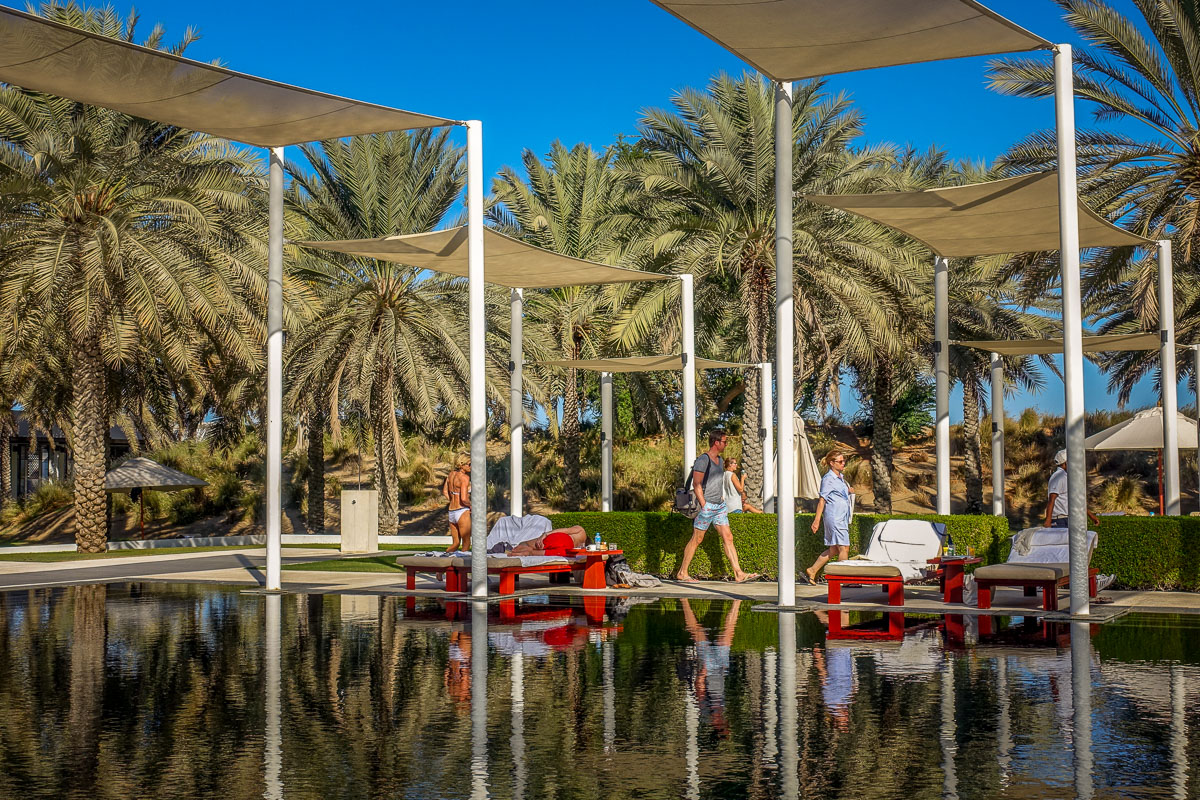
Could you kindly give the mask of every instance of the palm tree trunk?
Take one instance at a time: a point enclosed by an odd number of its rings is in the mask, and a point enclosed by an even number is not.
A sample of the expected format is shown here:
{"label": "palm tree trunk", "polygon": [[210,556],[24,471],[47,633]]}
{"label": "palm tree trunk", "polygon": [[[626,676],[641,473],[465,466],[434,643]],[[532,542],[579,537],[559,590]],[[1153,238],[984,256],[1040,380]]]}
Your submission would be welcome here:
{"label": "palm tree trunk", "polygon": [[892,438],[892,390],[893,368],[891,363],[884,358],[875,365],[872,405],[873,411],[873,429],[871,466],[875,509],[876,513],[890,514],[892,510],[892,496],[891,475],[893,463]]}
{"label": "palm tree trunk", "polygon": [[310,533],[321,533],[325,528],[324,507],[325,481],[324,462],[324,437],[326,410],[318,403],[309,414],[307,457],[309,469],[307,484],[308,507],[306,519],[306,525]]}
{"label": "palm tree trunk", "polygon": [[978,387],[973,377],[968,377],[963,383],[963,403],[964,421],[963,425],[964,449],[964,467],[966,486],[966,514],[981,514],[983,509],[982,492],[983,492],[980,429],[980,408]]}
{"label": "palm tree trunk", "polygon": [[13,417],[10,404],[8,409],[0,410],[0,506],[13,499],[11,475],[11,444],[14,431]]}
{"label": "palm tree trunk", "polygon": [[[762,398],[758,370],[751,370],[746,381],[745,392],[741,457],[745,470],[745,488],[747,497],[761,499],[763,485],[771,465],[763,463],[763,456],[758,436],[759,430],[766,427],[766,421],[774,412],[769,398]],[[764,362],[767,356],[766,337],[769,326],[770,305],[764,276],[750,288],[753,295],[751,313],[747,315],[747,334],[750,360],[755,363]]]}
{"label": "palm tree trunk", "polygon": [[375,468],[375,485],[378,492],[379,536],[395,536],[398,528],[398,508],[399,502],[397,477],[396,448],[392,433],[392,418],[395,413],[393,403],[385,388],[390,382],[382,374],[376,378],[371,405],[374,431],[376,463]]}
{"label": "palm tree trunk", "polygon": [[74,344],[73,394],[71,403],[72,441],[74,449],[74,506],[76,543],[79,552],[96,553],[105,551],[107,542],[106,519],[106,500],[104,487],[106,454],[105,375],[98,335],[93,334]]}
{"label": "palm tree trunk", "polygon": [[582,488],[580,484],[580,437],[579,400],[577,374],[576,369],[568,369],[564,393],[562,431],[564,451],[564,485],[566,510],[577,511],[582,503]]}

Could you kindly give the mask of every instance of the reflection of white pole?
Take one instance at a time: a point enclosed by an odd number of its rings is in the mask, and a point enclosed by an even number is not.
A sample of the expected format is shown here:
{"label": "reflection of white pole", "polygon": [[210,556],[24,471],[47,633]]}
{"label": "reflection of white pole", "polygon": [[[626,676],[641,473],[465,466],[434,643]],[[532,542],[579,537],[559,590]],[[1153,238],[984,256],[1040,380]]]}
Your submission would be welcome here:
{"label": "reflection of white pole", "polygon": [[1075,129],[1072,58],[1071,45],[1057,45],[1054,58],[1059,197],[1062,316],[1064,345],[1063,368],[1065,395],[1065,433],[1067,454],[1069,535],[1070,611],[1072,615],[1089,615],[1087,531],[1087,470],[1085,449],[1082,329]]}
{"label": "reflection of white pole", "polygon": [[510,298],[511,319],[510,324],[510,399],[509,412],[510,434],[510,515],[517,517],[523,516],[523,428],[524,414],[523,365],[523,289],[513,288]]}
{"label": "reflection of white pole", "polygon": [[771,501],[775,498],[775,484],[773,448],[773,398],[771,368],[771,362],[765,362],[759,365],[760,375],[760,413],[762,424],[760,431],[761,438],[763,471],[763,510],[768,512]]}
{"label": "reflection of white pole", "polygon": [[777,739],[779,707],[778,702],[778,651],[768,647],[763,654],[763,710],[762,715],[764,723],[763,750],[763,760],[766,765],[775,765],[778,752],[778,743]]}
{"label": "reflection of white pole", "polygon": [[681,320],[683,367],[682,381],[683,401],[683,433],[684,457],[683,472],[685,481],[697,457],[696,400],[696,382],[694,306],[694,282],[692,274],[681,274]]}
{"label": "reflection of white pole", "polygon": [[950,434],[949,411],[950,379],[949,371],[948,278],[949,259],[938,256],[935,260],[934,281],[934,300],[935,310],[934,333],[935,368],[935,450],[936,472],[936,513],[942,515],[950,514]]}
{"label": "reflection of white pole", "polygon": [[778,82],[775,94],[775,120],[776,284],[776,414],[778,437],[776,451],[779,455],[776,493],[778,549],[778,605],[787,607],[795,605],[795,529],[793,481],[794,465],[790,457],[793,451],[794,429],[789,422],[794,412],[794,328],[795,324],[793,282],[793,131],[792,83]]}
{"label": "reflection of white pole", "polygon": [[615,685],[613,645],[608,641],[603,641],[601,645],[603,692],[603,744],[605,753],[610,754],[614,751],[616,734]]}
{"label": "reflection of white pole", "polygon": [[601,476],[602,480],[601,493],[601,512],[613,511],[613,374],[609,372],[600,372],[601,403]]}
{"label": "reflection of white pole", "polygon": [[487,597],[486,550],[487,484],[486,441],[485,305],[483,225],[483,163],[481,122],[467,120],[467,172],[469,343],[469,371],[470,462],[472,478],[470,482],[472,555],[470,596]]}
{"label": "reflection of white pole", "polygon": [[998,721],[997,726],[998,762],[1001,786],[1007,786],[1012,757],[1011,716],[1007,669],[1007,656],[999,656],[996,660],[996,674],[998,698]]}
{"label": "reflection of white pole", "polygon": [[991,447],[992,457],[992,514],[998,516],[1003,516],[1005,512],[1004,428],[1005,424],[1004,401],[1004,365],[1001,356],[996,353],[991,353],[991,395],[992,417]]}
{"label": "reflection of white pole", "polygon": [[281,595],[269,593],[266,597],[264,650],[265,712],[264,757],[264,800],[283,800],[282,767],[281,692]]}
{"label": "reflection of white pole", "polygon": [[511,718],[512,734],[511,745],[513,761],[513,800],[523,800],[526,781],[526,769],[524,727],[524,697],[523,674],[523,658],[521,652],[515,652],[511,660]]}
{"label": "reflection of white pole", "polygon": [[485,800],[488,796],[487,773],[488,769],[487,746],[487,603],[477,601],[472,603],[470,671],[471,679],[471,737],[472,745],[471,768],[472,781],[471,800]]}
{"label": "reflection of white pole", "polygon": [[1091,690],[1091,647],[1089,623],[1072,622],[1070,626],[1072,678],[1072,692],[1074,767],[1075,786],[1077,800],[1089,800],[1093,796],[1091,743],[1092,739],[1091,720],[1092,709]]}
{"label": "reflection of white pole", "polygon": [[1180,800],[1186,800],[1188,793],[1187,789],[1189,766],[1187,751],[1188,740],[1186,718],[1186,687],[1184,671],[1176,664],[1170,668],[1171,690],[1171,751],[1174,770],[1174,797]]}
{"label": "reflection of white pole", "polygon": [[800,796],[798,769],[798,709],[796,675],[796,622],[794,613],[781,612],[778,616],[779,662],[779,754],[780,796],[786,800],[791,800]]}
{"label": "reflection of white pole", "polygon": [[699,727],[699,713],[698,704],[693,692],[693,687],[689,685],[684,687],[685,714],[685,762],[687,774],[686,778],[687,784],[685,796],[689,800],[699,800],[700,794],[699,765],[699,747],[698,743]]}
{"label": "reflection of white pole", "polygon": [[281,536],[282,502],[281,490],[282,446],[283,300],[283,232],[284,148],[272,147],[269,151],[268,271],[267,340],[266,499],[266,521],[267,591],[281,590]]}
{"label": "reflection of white pole", "polygon": [[1170,240],[1158,241],[1159,275],[1158,279],[1160,344],[1160,359],[1164,446],[1162,455],[1163,463],[1165,514],[1175,516],[1180,515],[1180,494],[1176,360],[1174,336],[1175,321],[1173,284],[1172,249]]}
{"label": "reflection of white pole", "polygon": [[943,667],[941,685],[941,720],[940,737],[944,777],[943,790],[943,798],[954,800],[958,797],[958,786],[955,760],[957,753],[956,703],[954,675],[954,662],[948,659]]}

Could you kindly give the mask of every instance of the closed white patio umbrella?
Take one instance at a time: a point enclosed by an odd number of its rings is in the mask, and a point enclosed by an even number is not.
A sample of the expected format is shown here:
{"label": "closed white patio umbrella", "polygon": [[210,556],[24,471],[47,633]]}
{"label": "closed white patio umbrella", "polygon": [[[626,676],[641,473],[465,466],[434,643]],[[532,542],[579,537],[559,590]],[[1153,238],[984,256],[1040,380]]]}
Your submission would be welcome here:
{"label": "closed white patio umbrella", "polygon": [[[792,440],[793,470],[792,474],[793,484],[793,496],[810,500],[819,497],[821,476],[816,459],[807,436],[803,418],[797,412],[793,416],[794,435]],[[774,463],[774,474],[778,477],[778,455]]]}
{"label": "closed white patio umbrella", "polygon": [[[1165,444],[1162,407],[1157,407],[1139,412],[1133,417],[1090,436],[1085,441],[1085,450],[1154,450],[1158,452],[1158,465],[1160,514],[1165,513],[1165,502],[1163,488],[1163,465],[1162,454]],[[1179,449],[1196,449],[1198,440],[1196,421],[1177,413],[1177,445]]]}

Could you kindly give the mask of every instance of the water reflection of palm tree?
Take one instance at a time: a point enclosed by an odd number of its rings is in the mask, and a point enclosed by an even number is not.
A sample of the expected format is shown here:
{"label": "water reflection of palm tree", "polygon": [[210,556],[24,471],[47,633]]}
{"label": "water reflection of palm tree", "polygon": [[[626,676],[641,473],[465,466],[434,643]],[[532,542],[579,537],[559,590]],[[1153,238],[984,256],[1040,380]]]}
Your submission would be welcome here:
{"label": "water reflection of palm tree", "polygon": [[100,728],[104,689],[105,656],[107,644],[106,584],[74,586],[69,590],[73,600],[73,632],[70,662],[69,713],[68,720],[72,797],[90,797],[96,788],[100,756]]}
{"label": "water reflection of palm tree", "polygon": [[681,599],[685,625],[695,643],[697,669],[693,683],[693,687],[701,712],[707,711],[714,728],[723,735],[729,735],[729,728],[725,715],[725,680],[729,670],[731,647],[742,600],[734,600],[726,613],[719,636],[715,642],[710,641],[704,628],[697,619],[687,599]]}

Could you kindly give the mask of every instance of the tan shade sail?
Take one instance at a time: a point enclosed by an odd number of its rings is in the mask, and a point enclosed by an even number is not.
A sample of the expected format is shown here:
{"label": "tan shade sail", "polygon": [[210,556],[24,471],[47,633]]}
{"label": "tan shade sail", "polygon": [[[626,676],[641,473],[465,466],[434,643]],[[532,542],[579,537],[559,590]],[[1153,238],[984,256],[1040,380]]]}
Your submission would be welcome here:
{"label": "tan shade sail", "polygon": [[[1057,172],[1051,171],[983,183],[912,192],[853,195],[807,195],[806,199],[872,219],[906,234],[926,244],[935,254],[946,257],[968,257],[997,254],[1051,251],[1060,249]],[[1152,241],[1114,226],[1079,201],[1079,235],[1081,248],[1148,244]]]}
{"label": "tan shade sail", "polygon": [[[1060,337],[1047,339],[975,341],[955,341],[954,344],[1009,356],[1022,355],[1047,355],[1063,353],[1063,341]],[[1127,351],[1158,350],[1161,338],[1155,333],[1137,333],[1088,336],[1083,336],[1083,352],[1088,353]]]}
{"label": "tan shade sail", "polygon": [[[540,365],[599,372],[626,373],[661,371],[678,371],[682,369],[682,355],[668,355],[636,356],[593,359],[567,360],[551,360],[528,363]],[[696,364],[698,370],[757,367],[753,364],[698,358]]]}
{"label": "tan shade sail", "polygon": [[338,97],[247,75],[91,33],[0,6],[0,81],[125,113],[258,146],[268,147],[378,132],[446,125],[453,121]]}
{"label": "tan shade sail", "polygon": [[[485,280],[490,283],[513,288],[550,288],[566,286],[676,279],[675,275],[648,272],[607,265],[566,256],[542,249],[484,228]],[[371,239],[297,242],[302,246],[361,257],[390,261],[464,277],[468,276],[467,231],[466,226],[433,232]]]}
{"label": "tan shade sail", "polygon": [[1048,48],[1050,43],[971,0],[729,0],[653,0],[653,2],[737,55],[760,72],[776,80],[792,80],[902,64]]}

